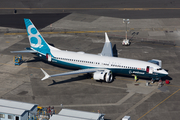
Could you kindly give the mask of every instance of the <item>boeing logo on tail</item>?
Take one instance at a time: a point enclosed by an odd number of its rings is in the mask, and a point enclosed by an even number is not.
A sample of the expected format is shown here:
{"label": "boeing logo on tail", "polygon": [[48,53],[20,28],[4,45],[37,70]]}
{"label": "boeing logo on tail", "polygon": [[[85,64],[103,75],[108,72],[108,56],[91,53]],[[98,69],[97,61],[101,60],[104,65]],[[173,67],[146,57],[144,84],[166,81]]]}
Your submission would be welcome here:
{"label": "boeing logo on tail", "polygon": [[48,75],[43,69],[41,69],[45,76],[42,80],[44,80],[50,77],[60,76],[67,75],[83,73],[91,73],[94,80],[103,80],[106,82],[110,82],[114,79],[113,75],[116,74],[123,74],[133,76],[141,77],[152,78],[152,80],[159,80],[163,77],[169,74],[168,73],[167,71],[161,68],[162,63],[161,60],[153,59],[149,61],[144,61],[132,59],[121,58],[117,57],[113,57],[112,47],[108,37],[107,33],[105,33],[105,43],[102,51],[101,54],[96,55],[92,54],[87,54],[83,52],[64,51],[49,45],[44,39],[36,28],[33,24],[30,19],[24,19],[28,35],[31,48],[26,50],[18,51],[12,51],[12,53],[37,53],[36,55],[41,58],[46,60],[51,63],[55,63],[57,65],[61,65],[69,67],[78,69],[79,70],[69,72],[52,75]]}
{"label": "boeing logo on tail", "polygon": [[35,26],[31,25],[29,27],[28,25],[27,32],[28,30],[28,35],[30,42],[31,46],[35,48],[36,48],[40,47],[41,43],[41,38],[39,37],[40,35],[38,31],[37,33],[37,30],[33,27]]}
{"label": "boeing logo on tail", "polygon": [[26,27],[27,32],[30,44],[32,49],[39,51],[40,51],[45,54],[45,53],[49,53],[50,55],[50,51],[49,46],[39,32],[33,24],[30,19],[24,19],[24,20]]}

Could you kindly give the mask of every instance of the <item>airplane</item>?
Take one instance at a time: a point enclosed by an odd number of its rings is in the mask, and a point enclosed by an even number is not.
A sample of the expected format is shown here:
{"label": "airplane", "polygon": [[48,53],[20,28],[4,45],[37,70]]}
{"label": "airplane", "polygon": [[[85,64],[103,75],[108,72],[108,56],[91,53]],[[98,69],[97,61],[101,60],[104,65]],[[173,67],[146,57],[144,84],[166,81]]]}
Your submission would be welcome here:
{"label": "airplane", "polygon": [[102,52],[99,54],[90,54],[82,52],[76,52],[64,50],[61,50],[52,46],[47,43],[39,32],[31,21],[32,20],[28,19],[24,18],[24,20],[29,40],[30,44],[30,48],[26,48],[26,50],[16,51],[11,51],[11,53],[31,53],[35,54],[39,57],[49,62],[50,63],[54,63],[58,65],[72,67],[78,69],[73,71],[58,74],[50,75],[41,68],[40,68],[44,74],[45,76],[40,80],[44,80],[49,78],[52,77],[68,75],[84,73],[91,73],[93,77],[94,80],[99,80],[104,81],[109,83],[113,81],[114,79],[114,74],[118,74],[141,77],[148,78],[150,78],[155,81],[155,80],[159,80],[163,77],[168,75],[167,71],[161,68],[162,64],[162,60],[153,59],[149,61],[146,61],[131,59],[117,57],[113,57],[113,52],[111,43],[108,37],[107,33],[105,33],[105,43]]}

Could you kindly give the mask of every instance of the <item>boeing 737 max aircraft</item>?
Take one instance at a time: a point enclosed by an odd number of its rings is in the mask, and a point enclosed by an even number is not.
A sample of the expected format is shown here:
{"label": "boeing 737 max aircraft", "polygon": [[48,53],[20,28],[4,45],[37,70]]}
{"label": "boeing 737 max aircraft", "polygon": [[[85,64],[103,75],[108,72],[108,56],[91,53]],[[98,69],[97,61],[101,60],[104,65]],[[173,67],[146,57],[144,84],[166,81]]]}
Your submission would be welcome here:
{"label": "boeing 737 max aircraft", "polygon": [[113,57],[111,42],[109,40],[107,33],[105,33],[105,43],[102,51],[101,54],[96,55],[94,54],[89,54],[82,52],[76,52],[61,50],[49,45],[44,39],[36,28],[33,24],[30,19],[24,19],[29,40],[30,44],[30,48],[26,50],[18,51],[10,51],[13,53],[34,53],[39,57],[46,60],[51,63],[54,63],[66,66],[77,68],[78,70],[70,72],[62,73],[59,74],[49,75],[41,68],[41,69],[45,75],[45,77],[41,79],[44,80],[51,77],[67,75],[83,73],[92,73],[93,77],[93,79],[98,80],[103,80],[106,82],[111,82],[113,79],[113,74],[120,73],[120,74],[131,75],[135,75],[141,77],[151,78],[154,80],[160,80],[160,79],[168,74],[165,70],[161,68],[161,60],[157,60],[155,59],[148,61],[149,62],[139,60],[122,58],[117,57]]}

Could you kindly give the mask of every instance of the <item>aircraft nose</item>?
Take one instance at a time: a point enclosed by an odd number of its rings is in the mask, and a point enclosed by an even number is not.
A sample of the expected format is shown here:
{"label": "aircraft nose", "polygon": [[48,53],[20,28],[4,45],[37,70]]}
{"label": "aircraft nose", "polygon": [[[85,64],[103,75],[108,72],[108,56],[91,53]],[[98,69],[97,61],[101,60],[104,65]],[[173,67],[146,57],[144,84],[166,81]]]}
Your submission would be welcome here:
{"label": "aircraft nose", "polygon": [[162,73],[166,75],[168,75],[168,72],[167,71],[163,69]]}
{"label": "aircraft nose", "polygon": [[162,70],[157,71],[164,76],[165,74],[165,76],[169,74],[168,73],[166,70],[162,69]]}

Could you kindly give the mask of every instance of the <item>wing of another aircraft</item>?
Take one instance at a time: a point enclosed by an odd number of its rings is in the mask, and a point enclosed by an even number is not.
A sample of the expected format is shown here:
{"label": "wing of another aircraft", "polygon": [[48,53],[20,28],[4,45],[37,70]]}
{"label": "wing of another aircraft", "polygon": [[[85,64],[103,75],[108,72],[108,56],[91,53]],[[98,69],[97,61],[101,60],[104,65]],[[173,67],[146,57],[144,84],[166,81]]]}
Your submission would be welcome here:
{"label": "wing of another aircraft", "polygon": [[44,74],[46,76],[40,80],[44,80],[51,77],[62,76],[75,74],[86,73],[90,73],[98,71],[104,71],[107,69],[83,69],[75,71],[63,73],[51,75],[47,74],[42,68],[40,68]]}
{"label": "wing of another aircraft", "polygon": [[113,57],[112,46],[110,41],[109,40],[107,33],[105,31],[105,43],[102,51],[100,55],[104,56],[108,56]]}

